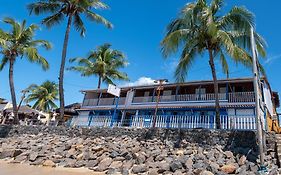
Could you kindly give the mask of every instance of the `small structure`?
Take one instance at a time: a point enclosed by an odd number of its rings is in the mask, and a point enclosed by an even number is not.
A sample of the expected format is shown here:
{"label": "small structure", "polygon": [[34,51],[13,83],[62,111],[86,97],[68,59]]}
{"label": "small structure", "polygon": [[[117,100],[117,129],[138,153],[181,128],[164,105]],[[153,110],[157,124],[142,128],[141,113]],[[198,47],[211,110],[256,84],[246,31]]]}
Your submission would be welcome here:
{"label": "small structure", "polygon": [[[117,98],[112,95],[107,93],[107,89],[87,90],[81,91],[85,94],[81,109],[77,109],[79,116],[72,124],[78,126],[90,127],[94,126],[101,127],[110,127],[114,122],[114,126],[127,127],[152,127],[156,106],[158,106],[156,117],[156,127],[163,128],[201,128],[216,129],[215,104],[214,84],[212,80],[204,81],[192,81],[179,84],[175,83],[168,84],[164,84],[159,96],[159,104],[157,105],[157,91],[158,85],[138,86],[121,88],[121,93],[117,110],[117,117],[113,119],[113,113],[116,107]],[[255,96],[253,82],[253,78],[236,78],[228,79],[218,80],[219,88],[220,112],[220,121],[222,129],[256,130],[257,123],[255,112]],[[270,124],[275,123],[276,118],[276,109],[279,105],[279,98],[277,93],[272,91],[267,80],[263,78],[262,82],[263,112],[262,122],[264,129],[271,130]]]}
{"label": "small structure", "polygon": [[[42,113],[40,113],[40,111],[33,109],[28,105],[23,105],[25,106],[21,106],[18,111],[18,115],[20,123],[20,124],[27,125],[33,125],[42,124],[42,122],[40,120],[40,116],[44,114]],[[4,116],[8,119],[7,122],[8,123],[12,121],[14,116],[13,111],[12,105],[11,107],[7,108],[3,111]]]}
{"label": "small structure", "polygon": [[[70,125],[78,116],[78,114],[77,110],[81,108],[81,103],[75,103],[65,106],[64,121],[65,123],[66,121],[66,125]],[[61,108],[56,108],[54,112],[55,112],[55,116],[59,115],[60,109]]]}

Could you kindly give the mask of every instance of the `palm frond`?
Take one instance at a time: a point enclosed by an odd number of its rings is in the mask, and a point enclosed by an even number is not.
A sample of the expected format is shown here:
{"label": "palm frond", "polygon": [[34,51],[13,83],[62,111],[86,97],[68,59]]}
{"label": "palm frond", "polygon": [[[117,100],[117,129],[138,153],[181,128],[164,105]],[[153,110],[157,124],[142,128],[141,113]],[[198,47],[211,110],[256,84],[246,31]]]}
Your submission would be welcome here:
{"label": "palm frond", "polygon": [[108,28],[111,29],[113,28],[113,24],[108,21],[108,20],[101,16],[89,10],[87,10],[86,13],[86,17],[92,21],[103,24]]}
{"label": "palm frond", "polygon": [[77,31],[81,33],[80,34],[83,38],[85,35],[86,29],[82,20],[78,14],[75,14],[74,17],[74,25]]}
{"label": "palm frond", "polygon": [[64,15],[62,12],[57,12],[59,13],[56,13],[50,16],[45,18],[42,20],[42,24],[46,25],[47,28],[50,28],[54,26],[55,25],[59,24],[63,21],[65,16]]}
{"label": "palm frond", "polygon": [[4,55],[4,56],[1,60],[0,67],[0,71],[2,71],[4,67],[5,67],[9,60],[9,58]]}

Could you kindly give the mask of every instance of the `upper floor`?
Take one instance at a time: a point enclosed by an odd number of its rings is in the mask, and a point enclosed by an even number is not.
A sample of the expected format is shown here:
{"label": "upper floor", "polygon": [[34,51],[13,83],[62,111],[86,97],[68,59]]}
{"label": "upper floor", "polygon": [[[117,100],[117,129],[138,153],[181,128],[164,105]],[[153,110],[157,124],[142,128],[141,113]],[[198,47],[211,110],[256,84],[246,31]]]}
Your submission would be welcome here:
{"label": "upper floor", "polygon": [[[87,90],[81,91],[85,94],[84,99],[82,104],[82,108],[89,108],[110,107],[114,108],[117,102],[119,107],[127,107],[139,105],[154,105],[157,101],[158,96],[157,89],[160,86],[156,84],[155,85],[143,86],[125,87],[121,88],[121,92],[119,100],[112,95],[107,93],[107,89]],[[163,104],[167,105],[178,104],[196,104],[198,105],[206,103],[213,104],[215,101],[214,85],[212,80],[208,81],[197,81],[187,82],[179,84],[174,83],[172,84],[163,84],[163,90],[160,91],[159,98],[159,105]],[[241,78],[237,79],[232,79],[218,80],[219,88],[219,100],[224,103],[233,104],[239,104],[244,103],[249,104],[255,104],[255,96],[253,82],[253,78]],[[268,103],[272,102],[273,98],[269,84],[265,81],[263,89],[268,89],[268,92],[262,92],[263,98],[267,99]],[[273,107],[273,104],[269,105]]]}

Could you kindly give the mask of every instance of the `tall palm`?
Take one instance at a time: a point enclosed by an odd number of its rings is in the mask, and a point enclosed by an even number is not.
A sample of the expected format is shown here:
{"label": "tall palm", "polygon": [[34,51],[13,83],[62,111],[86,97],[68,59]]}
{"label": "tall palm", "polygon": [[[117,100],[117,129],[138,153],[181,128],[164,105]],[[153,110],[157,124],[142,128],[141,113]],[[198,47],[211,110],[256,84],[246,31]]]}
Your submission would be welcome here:
{"label": "tall palm", "polygon": [[44,40],[34,40],[34,36],[35,32],[38,28],[38,26],[33,24],[27,27],[25,19],[22,23],[17,22],[11,18],[4,18],[4,22],[11,25],[11,31],[7,32],[0,29],[0,46],[1,50],[0,52],[3,56],[0,65],[0,70],[4,70],[3,69],[5,65],[9,64],[9,80],[11,96],[13,107],[13,111],[15,119],[15,123],[17,124],[19,123],[18,118],[18,113],[14,83],[14,64],[18,58],[25,58],[29,61],[33,63],[37,63],[42,66],[43,70],[47,70],[49,67],[47,60],[39,54],[37,48],[41,46],[49,50],[51,47],[50,43]]}
{"label": "tall palm", "polygon": [[107,28],[112,28],[112,24],[104,18],[91,10],[94,9],[108,9],[108,6],[99,0],[38,0],[38,2],[32,3],[27,6],[30,11],[30,13],[34,13],[35,15],[46,14],[46,13],[51,15],[43,19],[42,23],[49,28],[53,27],[55,25],[60,24],[66,17],[68,22],[67,23],[63,46],[61,62],[59,76],[59,88],[60,110],[60,118],[62,121],[64,114],[64,108],[65,104],[64,99],[64,90],[63,86],[64,74],[65,63],[67,51],[69,36],[72,25],[74,25],[75,29],[79,32],[81,36],[85,36],[86,27],[85,29],[84,23],[80,15],[85,15],[87,19],[91,21],[104,24]]}
{"label": "tall palm", "polygon": [[54,82],[49,81],[45,81],[40,85],[33,84],[29,86],[26,90],[29,92],[25,100],[26,103],[34,102],[32,108],[42,111],[46,112],[50,112],[53,109],[57,108],[57,106],[54,102],[58,100],[58,85]]}
{"label": "tall palm", "polygon": [[[251,66],[252,60],[249,54],[251,45],[250,42],[250,30],[251,26],[254,26],[254,18],[253,14],[243,7],[233,7],[229,12],[222,16],[223,12],[221,9],[223,5],[223,0],[214,0],[209,4],[204,0],[198,0],[195,2],[189,3],[181,10],[179,17],[170,23],[167,28],[167,34],[161,43],[163,56],[167,57],[181,49],[181,56],[175,72],[175,77],[177,82],[181,82],[185,80],[188,70],[192,65],[198,55],[202,55],[206,51],[209,56],[209,65],[211,69],[214,83],[216,114],[216,124],[217,128],[220,128],[220,122],[218,90],[218,85],[214,60],[219,59],[225,73],[228,74],[228,66],[226,56],[227,55],[237,63],[241,63],[249,67]],[[265,49],[264,51],[265,42],[261,36],[255,33],[255,38],[258,50],[261,56],[265,57]]]}
{"label": "tall palm", "polygon": [[126,67],[128,64],[123,53],[117,50],[110,49],[111,45],[109,44],[105,44],[100,46],[99,46],[96,51],[91,51],[87,58],[75,58],[70,60],[70,62],[77,62],[79,66],[73,66],[68,69],[79,72],[80,72],[82,76],[91,76],[95,75],[98,76],[98,89],[100,89],[102,81],[108,84],[114,84],[113,80],[128,80],[128,78],[127,74],[119,71],[118,69]]}

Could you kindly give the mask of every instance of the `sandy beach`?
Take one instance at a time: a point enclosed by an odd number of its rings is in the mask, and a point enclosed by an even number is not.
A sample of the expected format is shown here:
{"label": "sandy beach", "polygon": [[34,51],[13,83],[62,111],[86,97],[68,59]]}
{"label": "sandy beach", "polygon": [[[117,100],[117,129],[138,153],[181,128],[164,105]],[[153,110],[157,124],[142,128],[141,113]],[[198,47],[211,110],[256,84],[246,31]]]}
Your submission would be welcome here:
{"label": "sandy beach", "polygon": [[19,175],[17,174],[26,175],[102,175],[105,173],[96,173],[92,171],[85,168],[71,168],[55,167],[57,168],[42,167],[32,166],[24,164],[12,164],[5,161],[0,161],[0,175]]}

